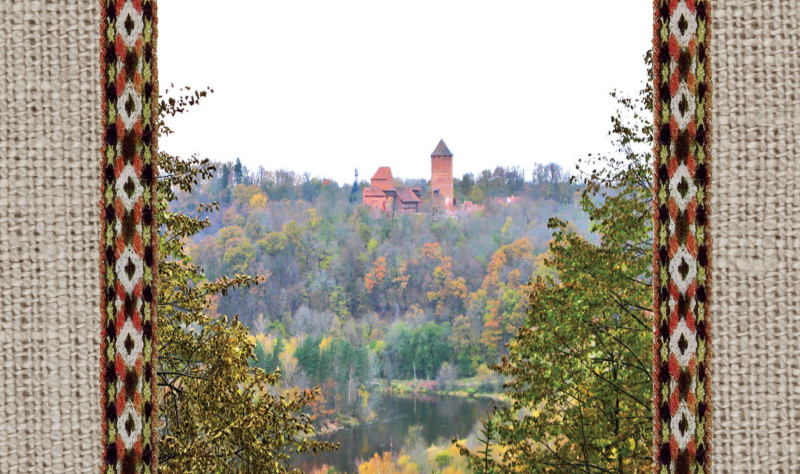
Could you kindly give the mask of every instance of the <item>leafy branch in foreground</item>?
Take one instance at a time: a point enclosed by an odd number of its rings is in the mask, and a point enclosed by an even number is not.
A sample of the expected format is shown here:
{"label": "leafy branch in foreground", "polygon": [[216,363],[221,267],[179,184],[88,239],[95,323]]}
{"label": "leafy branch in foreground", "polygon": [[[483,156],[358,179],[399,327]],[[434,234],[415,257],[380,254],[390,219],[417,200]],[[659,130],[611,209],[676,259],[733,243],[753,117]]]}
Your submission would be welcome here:
{"label": "leafy branch in foreground", "polygon": [[[290,467],[292,453],[334,449],[335,445],[310,440],[313,427],[306,409],[317,393],[310,390],[280,393],[277,387],[281,372],[270,373],[250,365],[255,345],[249,330],[234,317],[212,315],[207,308],[211,295],[224,294],[232,288],[254,286],[267,277],[240,274],[208,281],[202,271],[185,252],[184,246],[188,239],[209,224],[201,214],[217,210],[216,203],[201,205],[196,217],[169,211],[168,203],[175,198],[176,190],[188,192],[201,180],[211,177],[215,170],[208,160],[194,157],[185,160],[160,152],[156,221],[159,227],[158,357],[157,376],[159,391],[159,466],[161,472],[169,473],[242,471],[279,473],[298,472]],[[204,96],[203,92],[183,99],[161,101],[161,118],[181,112]]]}
{"label": "leafy branch in foreground", "polygon": [[509,353],[495,369],[507,378],[506,393],[512,401],[484,421],[484,428],[497,430],[496,454],[490,457],[488,448],[482,453],[465,453],[481,467],[477,472],[582,472],[586,473],[641,472],[651,470],[652,398],[651,362],[652,352],[651,274],[652,256],[652,204],[650,138],[651,92],[648,84],[636,100],[617,96],[620,107],[612,119],[612,133],[618,156],[592,158],[593,169],[585,173],[581,205],[590,216],[598,244],[576,233],[567,222],[552,218],[548,224],[554,231],[545,266],[530,284],[530,306],[527,319],[509,346]]}

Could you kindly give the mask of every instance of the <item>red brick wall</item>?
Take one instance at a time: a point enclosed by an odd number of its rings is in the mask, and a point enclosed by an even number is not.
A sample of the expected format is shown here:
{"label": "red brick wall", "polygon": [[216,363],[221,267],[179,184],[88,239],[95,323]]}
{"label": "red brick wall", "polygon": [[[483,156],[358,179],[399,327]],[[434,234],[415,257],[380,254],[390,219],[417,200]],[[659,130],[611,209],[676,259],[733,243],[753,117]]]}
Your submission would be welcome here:
{"label": "red brick wall", "polygon": [[390,197],[382,193],[380,195],[372,193],[369,194],[367,193],[368,189],[364,189],[362,192],[363,204],[376,208],[383,210],[391,209]]}
{"label": "red brick wall", "polygon": [[383,190],[389,189],[393,188],[394,184],[393,182],[387,179],[377,178],[371,178],[371,187],[377,188]]}
{"label": "red brick wall", "polygon": [[438,196],[436,204],[441,206],[448,205],[452,207],[454,195],[452,163],[452,156],[431,156],[432,171],[431,188],[432,192],[437,189],[439,190]]}

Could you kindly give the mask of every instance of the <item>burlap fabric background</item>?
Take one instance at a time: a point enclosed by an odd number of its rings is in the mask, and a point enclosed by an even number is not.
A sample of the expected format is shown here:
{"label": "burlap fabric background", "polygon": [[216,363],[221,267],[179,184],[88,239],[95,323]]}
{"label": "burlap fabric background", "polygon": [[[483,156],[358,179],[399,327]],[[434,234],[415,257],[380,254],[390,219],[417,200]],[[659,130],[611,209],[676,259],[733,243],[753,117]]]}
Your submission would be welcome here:
{"label": "burlap fabric background", "polygon": [[99,190],[100,180],[99,1],[0,0],[0,288],[0,473],[96,473],[100,467],[99,326]]}
{"label": "burlap fabric background", "polygon": [[[0,0],[0,285],[0,472],[95,472],[100,464],[98,257],[99,207],[99,10],[95,1]],[[720,0],[712,3],[714,106],[712,204],[714,286],[712,296],[713,467],[715,472],[800,472],[800,182],[800,0]]]}
{"label": "burlap fabric background", "polygon": [[712,2],[712,65],[714,89],[713,171],[712,184],[713,288],[711,301],[713,437],[712,442],[712,465],[715,472],[800,472],[800,153],[800,0],[729,0]]}

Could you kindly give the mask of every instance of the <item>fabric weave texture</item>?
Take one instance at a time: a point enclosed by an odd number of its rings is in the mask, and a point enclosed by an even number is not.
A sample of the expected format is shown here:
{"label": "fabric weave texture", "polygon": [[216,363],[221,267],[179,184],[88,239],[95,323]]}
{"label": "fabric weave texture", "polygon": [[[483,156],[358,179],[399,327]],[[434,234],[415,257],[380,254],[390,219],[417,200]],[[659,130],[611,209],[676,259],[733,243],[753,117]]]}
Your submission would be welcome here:
{"label": "fabric weave texture", "polygon": [[711,186],[714,282],[711,309],[713,330],[712,383],[713,415],[713,472],[800,473],[800,0],[717,0],[713,2],[714,29],[711,42],[714,89],[713,139],[714,175]]}
{"label": "fabric weave texture", "polygon": [[[98,276],[102,215],[97,196],[105,173],[98,156],[107,133],[101,126],[102,102],[109,99],[101,88],[101,3],[96,1],[0,0],[0,306],[0,473],[99,472],[107,452],[106,434],[102,429],[106,408],[101,401],[101,335],[99,310],[104,286]],[[713,404],[709,466],[716,472],[800,472],[800,207],[800,0],[714,0],[709,51],[714,78],[711,153],[714,173],[709,185],[709,228],[713,236],[713,292],[709,292],[709,335],[713,337],[713,353],[707,368]],[[700,0],[668,0],[670,18],[680,3],[695,13]],[[107,1],[117,15],[128,2],[140,13],[142,1]],[[667,472],[676,472],[671,446]],[[689,187],[676,182],[675,190],[682,194]],[[128,35],[139,31],[134,23]]]}
{"label": "fabric weave texture", "polygon": [[100,228],[98,197],[100,178],[99,4],[93,1],[0,0],[0,286],[0,472],[5,474],[26,473],[96,473],[100,466],[99,325],[98,243]]}

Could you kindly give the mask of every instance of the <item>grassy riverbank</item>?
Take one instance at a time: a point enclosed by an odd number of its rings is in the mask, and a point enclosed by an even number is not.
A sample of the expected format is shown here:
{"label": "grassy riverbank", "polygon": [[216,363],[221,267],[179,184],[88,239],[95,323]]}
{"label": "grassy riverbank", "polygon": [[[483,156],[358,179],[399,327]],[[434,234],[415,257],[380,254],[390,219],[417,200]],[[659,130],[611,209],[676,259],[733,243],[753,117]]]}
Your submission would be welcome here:
{"label": "grassy riverbank", "polygon": [[467,378],[459,379],[447,384],[440,384],[435,381],[425,380],[393,380],[379,379],[378,383],[382,392],[400,396],[411,396],[419,394],[441,395],[470,398],[487,398],[498,401],[507,401],[508,397],[503,393],[501,383],[488,384],[478,376]]}

